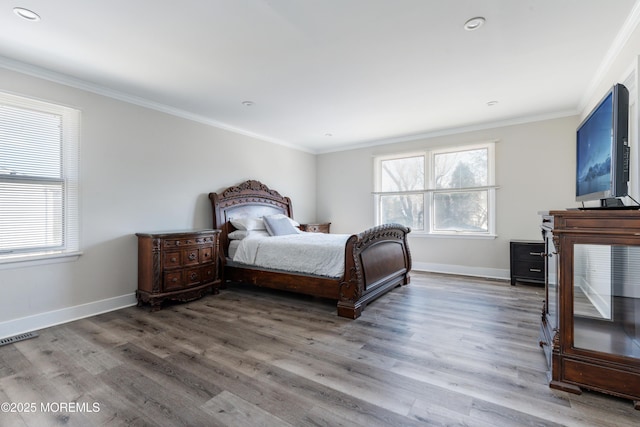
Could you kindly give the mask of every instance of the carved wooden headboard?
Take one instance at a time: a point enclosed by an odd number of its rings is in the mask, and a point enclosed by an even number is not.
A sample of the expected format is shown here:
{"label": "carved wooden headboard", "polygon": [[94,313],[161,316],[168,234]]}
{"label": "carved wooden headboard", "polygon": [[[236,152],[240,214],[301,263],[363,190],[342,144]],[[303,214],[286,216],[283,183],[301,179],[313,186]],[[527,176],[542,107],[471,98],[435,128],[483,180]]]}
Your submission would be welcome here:
{"label": "carved wooden headboard", "polygon": [[280,195],[277,191],[269,189],[266,185],[256,180],[248,180],[238,185],[230,187],[219,194],[214,192],[208,194],[211,202],[213,211],[213,228],[221,230],[220,239],[220,245],[226,257],[228,246],[227,234],[235,229],[228,220],[233,218],[246,217],[260,217],[273,214],[284,214],[293,219],[292,207],[290,198]]}

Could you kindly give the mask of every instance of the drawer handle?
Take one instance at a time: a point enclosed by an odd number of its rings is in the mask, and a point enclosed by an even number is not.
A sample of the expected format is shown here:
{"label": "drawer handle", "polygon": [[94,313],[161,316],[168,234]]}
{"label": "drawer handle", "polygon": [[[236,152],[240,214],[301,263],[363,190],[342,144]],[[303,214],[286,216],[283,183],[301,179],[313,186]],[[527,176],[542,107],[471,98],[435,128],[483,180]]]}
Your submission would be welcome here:
{"label": "drawer handle", "polygon": [[196,273],[192,273],[191,276],[191,280],[196,280],[198,276]]}
{"label": "drawer handle", "polygon": [[532,272],[536,272],[538,273],[542,271],[541,269],[530,268],[529,271]]}
{"label": "drawer handle", "polygon": [[175,283],[179,280],[178,279],[174,277],[172,280],[173,283]]}
{"label": "drawer handle", "polygon": [[544,256],[544,253],[542,252],[530,252],[529,255],[534,256],[542,256],[540,257]]}
{"label": "drawer handle", "polygon": [[174,263],[178,260],[174,257],[173,257],[169,260],[173,263]]}
{"label": "drawer handle", "polygon": [[195,260],[197,256],[195,253],[191,253],[190,255],[189,253],[189,257],[188,255],[189,260]]}

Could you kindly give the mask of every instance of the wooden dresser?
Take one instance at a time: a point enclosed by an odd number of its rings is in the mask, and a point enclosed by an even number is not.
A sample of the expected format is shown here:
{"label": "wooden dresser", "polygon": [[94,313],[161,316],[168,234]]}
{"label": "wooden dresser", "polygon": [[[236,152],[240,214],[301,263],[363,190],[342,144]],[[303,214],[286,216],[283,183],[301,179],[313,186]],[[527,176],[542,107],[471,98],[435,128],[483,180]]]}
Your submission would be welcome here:
{"label": "wooden dresser", "polygon": [[166,300],[189,301],[200,297],[209,292],[218,293],[218,289],[221,282],[218,266],[218,240],[219,230],[189,230],[184,231],[149,233],[137,233],[138,241],[138,288],[136,294],[139,307],[144,303],[150,303],[153,312],[161,307],[162,302]]}
{"label": "wooden dresser", "polygon": [[316,224],[300,224],[300,230],[308,232],[325,233],[330,233],[330,224],[332,223],[320,223]]}

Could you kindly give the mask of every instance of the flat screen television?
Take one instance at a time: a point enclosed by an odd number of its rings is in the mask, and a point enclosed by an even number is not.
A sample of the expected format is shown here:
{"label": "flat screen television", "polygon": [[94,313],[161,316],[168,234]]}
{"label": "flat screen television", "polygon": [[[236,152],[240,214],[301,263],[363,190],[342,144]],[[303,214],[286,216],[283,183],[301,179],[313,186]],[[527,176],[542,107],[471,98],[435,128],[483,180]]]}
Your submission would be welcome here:
{"label": "flat screen television", "polygon": [[629,95],[627,88],[621,84],[616,84],[611,89],[577,128],[576,200],[581,202],[595,200],[601,200],[600,207],[614,206],[623,204],[617,198],[628,196],[629,164],[628,125]]}

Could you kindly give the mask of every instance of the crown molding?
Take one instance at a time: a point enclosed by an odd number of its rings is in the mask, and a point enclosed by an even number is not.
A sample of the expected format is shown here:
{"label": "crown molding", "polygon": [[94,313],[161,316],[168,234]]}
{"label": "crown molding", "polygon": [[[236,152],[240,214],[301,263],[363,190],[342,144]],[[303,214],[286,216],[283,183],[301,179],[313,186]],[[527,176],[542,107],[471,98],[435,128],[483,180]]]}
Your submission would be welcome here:
{"label": "crown molding", "polygon": [[611,45],[595,74],[591,80],[584,93],[578,107],[579,111],[583,111],[587,106],[589,101],[596,92],[598,84],[601,83],[606,73],[612,66],[617,57],[618,57],[636,29],[640,23],[640,0],[637,0],[634,6]]}
{"label": "crown molding", "polygon": [[313,151],[301,146],[255,133],[203,116],[146,99],[110,89],[103,86],[67,75],[11,59],[0,55],[0,67],[13,71],[85,91],[161,112],[235,133],[297,150],[315,154]]}
{"label": "crown molding", "polygon": [[523,124],[574,116],[579,114],[579,110],[569,110],[546,114],[533,116],[526,116],[498,121],[486,122],[468,126],[443,129],[429,132],[385,139],[373,140],[347,146],[336,147],[332,149],[322,150],[318,150],[315,154],[322,154],[368,148],[383,145],[414,141],[438,137],[454,135],[471,132],[497,128]]}

